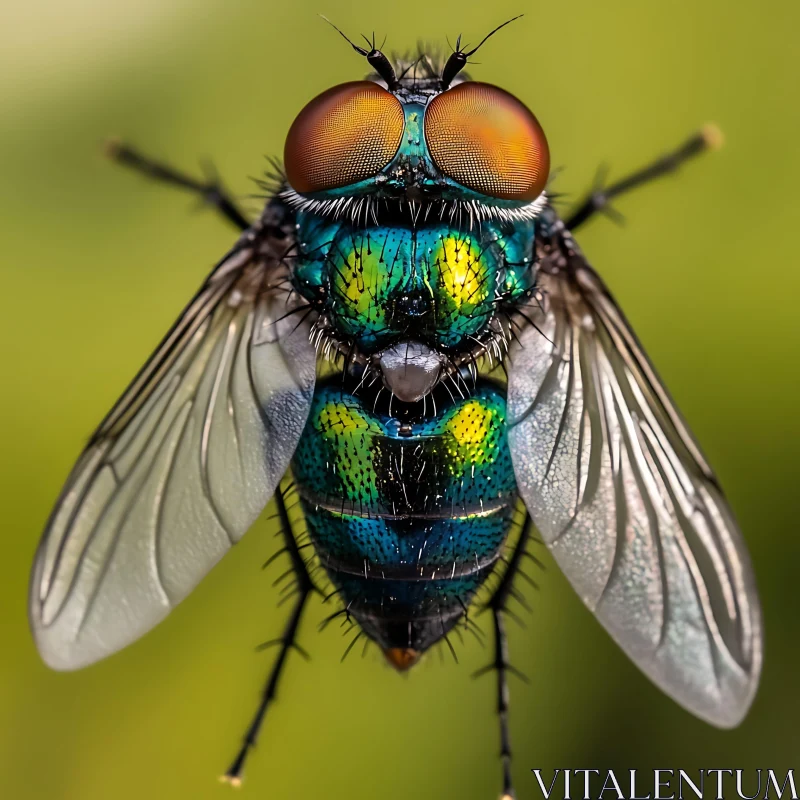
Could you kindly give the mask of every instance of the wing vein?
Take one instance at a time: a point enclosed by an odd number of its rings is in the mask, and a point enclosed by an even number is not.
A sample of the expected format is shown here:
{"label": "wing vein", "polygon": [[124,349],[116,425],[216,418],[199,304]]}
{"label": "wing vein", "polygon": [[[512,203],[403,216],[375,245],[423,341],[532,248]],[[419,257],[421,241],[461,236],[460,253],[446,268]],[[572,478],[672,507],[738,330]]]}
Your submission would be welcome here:
{"label": "wing vein", "polygon": [[[761,667],[761,619],[755,581],[741,533],[710,468],[625,317],[552,209],[547,209],[537,234],[537,295],[523,310],[532,314],[527,327],[521,325],[508,373],[509,441],[519,492],[549,548],[583,600],[638,666],[663,689],[696,715],[724,728],[738,724],[752,702]],[[554,331],[554,345],[549,350],[538,338],[539,330]]]}
{"label": "wing vein", "polygon": [[[82,618],[76,632],[76,638],[81,634],[87,618],[92,610],[100,589],[107,575],[112,560],[122,534],[125,529],[125,521],[114,532],[106,557],[93,588],[88,597]],[[121,516],[124,520],[128,520],[131,508],[139,501],[141,493],[151,474],[153,467],[151,463],[144,472],[131,496],[124,505],[124,510]],[[184,418],[181,424],[179,438],[180,439],[185,428],[191,409],[191,402],[187,402],[171,422],[169,427],[170,431],[180,419],[182,413],[185,409]],[[92,539],[96,536],[98,530],[100,530],[109,510],[113,506],[113,502],[109,502],[106,506],[92,532]],[[171,444],[168,433],[157,446],[154,462],[158,461],[158,456]],[[159,580],[159,586],[165,605],[170,605],[169,598]],[[178,443],[172,447],[174,453]],[[157,575],[157,558],[155,571]]]}

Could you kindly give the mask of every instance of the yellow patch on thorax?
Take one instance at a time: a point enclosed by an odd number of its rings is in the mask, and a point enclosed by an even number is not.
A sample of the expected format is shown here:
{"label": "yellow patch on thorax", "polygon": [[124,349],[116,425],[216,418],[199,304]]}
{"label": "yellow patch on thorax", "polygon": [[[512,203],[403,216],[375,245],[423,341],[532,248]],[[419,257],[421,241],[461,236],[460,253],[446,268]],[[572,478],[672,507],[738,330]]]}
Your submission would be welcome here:
{"label": "yellow patch on thorax", "polygon": [[461,239],[456,236],[450,236],[442,239],[435,257],[439,267],[439,284],[459,310],[465,306],[475,306],[484,300],[487,293],[485,267],[481,260],[480,252],[476,250],[470,237]]}

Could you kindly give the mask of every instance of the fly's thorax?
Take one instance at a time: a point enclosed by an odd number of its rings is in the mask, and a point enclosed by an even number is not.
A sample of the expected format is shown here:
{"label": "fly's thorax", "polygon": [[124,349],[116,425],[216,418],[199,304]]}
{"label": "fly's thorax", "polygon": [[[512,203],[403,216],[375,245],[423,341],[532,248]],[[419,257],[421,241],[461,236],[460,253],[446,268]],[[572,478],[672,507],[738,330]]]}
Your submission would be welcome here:
{"label": "fly's thorax", "polygon": [[299,253],[294,271],[295,288],[324,314],[335,338],[369,356],[393,344],[410,340],[424,342],[428,347],[451,354],[469,349],[483,337],[502,303],[514,304],[529,291],[534,281],[533,258],[534,222],[529,220],[512,223],[485,222],[471,229],[448,223],[355,225],[348,222],[334,222],[306,213],[298,214]]}

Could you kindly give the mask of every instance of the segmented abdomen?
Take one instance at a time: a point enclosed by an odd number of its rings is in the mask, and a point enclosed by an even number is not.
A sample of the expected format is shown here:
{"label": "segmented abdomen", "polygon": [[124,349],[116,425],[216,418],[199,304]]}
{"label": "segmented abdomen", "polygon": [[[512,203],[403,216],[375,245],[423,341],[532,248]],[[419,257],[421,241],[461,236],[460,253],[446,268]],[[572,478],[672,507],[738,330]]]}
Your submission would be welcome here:
{"label": "segmented abdomen", "polygon": [[477,588],[491,572],[510,527],[517,492],[506,438],[504,393],[492,383],[482,380],[468,398],[451,401],[428,418],[404,419],[373,412],[362,399],[343,390],[340,381],[318,387],[306,427],[292,463],[310,534],[322,563],[341,592],[343,600],[369,636],[385,647],[411,648],[420,652],[442,637],[462,613]]}

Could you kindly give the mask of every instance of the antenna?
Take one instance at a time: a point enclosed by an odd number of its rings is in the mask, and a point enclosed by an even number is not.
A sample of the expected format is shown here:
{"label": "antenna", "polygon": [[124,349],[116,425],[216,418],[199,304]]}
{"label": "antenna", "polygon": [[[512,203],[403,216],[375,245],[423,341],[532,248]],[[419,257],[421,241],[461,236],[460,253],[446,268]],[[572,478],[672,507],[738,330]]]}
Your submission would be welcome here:
{"label": "antenna", "polygon": [[449,57],[442,72],[441,79],[441,88],[444,90],[448,88],[456,76],[464,67],[468,63],[468,58],[475,54],[487,40],[500,30],[514,21],[525,15],[521,14],[506,21],[488,33],[477,46],[468,51],[461,49],[461,34],[457,38],[455,51]]}
{"label": "antenna", "polygon": [[372,41],[362,34],[362,37],[370,49],[368,50],[354,43],[333,23],[326,17],[320,14],[320,17],[330,25],[347,41],[356,52],[365,57],[378,74],[387,84],[390,91],[394,91],[399,86],[399,82],[394,69],[390,61],[375,45],[375,36],[373,32]]}

